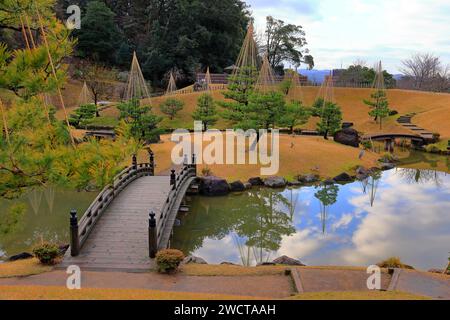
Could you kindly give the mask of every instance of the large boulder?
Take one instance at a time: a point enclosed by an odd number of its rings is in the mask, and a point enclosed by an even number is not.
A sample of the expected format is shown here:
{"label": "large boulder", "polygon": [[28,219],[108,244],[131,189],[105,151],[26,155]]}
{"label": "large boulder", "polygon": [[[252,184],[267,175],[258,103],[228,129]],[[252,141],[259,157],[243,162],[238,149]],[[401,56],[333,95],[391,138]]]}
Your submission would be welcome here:
{"label": "large boulder", "polygon": [[284,255],[274,260],[273,259],[273,263],[280,265],[284,265],[299,266],[306,266],[298,260],[294,259]]}
{"label": "large boulder", "polygon": [[264,185],[264,181],[259,177],[253,177],[248,180],[248,182],[253,186],[262,186]]}
{"label": "large boulder", "polygon": [[230,186],[231,192],[241,192],[246,190],[246,188],[244,184],[241,181],[237,180],[239,181],[235,181],[231,183],[230,182]]}
{"label": "large boulder", "polygon": [[15,261],[29,259],[33,257],[33,255],[29,253],[25,252],[22,252],[22,253],[15,255],[11,256],[8,260],[9,261]]}
{"label": "large boulder", "polygon": [[194,256],[187,256],[182,262],[182,264],[208,264],[203,258]]}
{"label": "large boulder", "polygon": [[319,181],[320,177],[317,175],[312,174],[308,174],[306,175],[302,175],[297,177],[297,180],[303,183],[313,183]]}
{"label": "large boulder", "polygon": [[360,141],[358,131],[352,128],[344,128],[334,134],[334,141],[335,141],[342,144],[354,147],[359,147],[359,143]]}
{"label": "large boulder", "polygon": [[333,178],[334,181],[339,182],[352,182],[353,180],[353,178],[348,174],[344,172]]}
{"label": "large boulder", "polygon": [[385,171],[394,169],[395,167],[396,166],[392,163],[381,163],[380,166],[381,170]]}
{"label": "large boulder", "polygon": [[230,187],[227,181],[224,179],[218,177],[212,176],[206,176],[208,177],[203,177],[200,179],[199,190],[200,194],[207,196],[222,196],[227,195],[230,191]]}
{"label": "large boulder", "polygon": [[286,187],[287,183],[287,182],[283,177],[273,176],[275,177],[270,177],[264,180],[264,184],[266,187],[275,188],[282,188]]}

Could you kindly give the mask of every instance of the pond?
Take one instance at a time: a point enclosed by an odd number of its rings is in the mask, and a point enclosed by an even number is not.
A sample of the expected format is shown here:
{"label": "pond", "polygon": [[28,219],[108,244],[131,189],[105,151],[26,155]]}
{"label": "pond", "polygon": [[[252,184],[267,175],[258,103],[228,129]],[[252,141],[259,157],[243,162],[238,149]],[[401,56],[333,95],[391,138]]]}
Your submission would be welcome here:
{"label": "pond", "polygon": [[81,216],[96,196],[96,192],[82,192],[70,191],[49,187],[30,190],[17,199],[12,200],[0,199],[0,260],[3,260],[12,255],[27,251],[29,252],[33,246],[43,240],[57,243],[64,244],[69,242],[69,214],[71,209],[76,209]]}
{"label": "pond", "polygon": [[201,257],[210,263],[229,262],[248,265],[271,261],[278,256],[285,255],[298,259],[308,265],[329,265],[368,266],[392,256],[399,256],[403,262],[420,269],[441,268],[446,265],[450,246],[450,174],[435,171],[403,168],[381,173],[364,181],[343,185],[333,185],[318,187],[300,187],[277,190],[262,188],[218,198],[210,198],[198,196],[192,198],[190,213],[180,218],[181,224],[175,228],[172,246],[186,253]]}

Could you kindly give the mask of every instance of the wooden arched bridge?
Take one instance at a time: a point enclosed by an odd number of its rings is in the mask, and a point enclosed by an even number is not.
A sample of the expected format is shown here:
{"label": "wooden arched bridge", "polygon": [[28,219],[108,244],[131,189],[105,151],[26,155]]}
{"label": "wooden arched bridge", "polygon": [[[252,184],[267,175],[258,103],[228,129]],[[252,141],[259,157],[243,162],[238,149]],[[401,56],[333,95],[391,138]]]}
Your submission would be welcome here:
{"label": "wooden arched bridge", "polygon": [[420,146],[426,144],[427,140],[425,137],[418,135],[403,133],[381,133],[377,134],[371,134],[365,135],[360,139],[363,141],[385,141],[385,151],[393,151],[395,139],[404,139],[411,140],[413,144]]}
{"label": "wooden arched bridge", "polygon": [[170,239],[176,217],[186,193],[196,177],[196,166],[194,154],[189,165],[185,159],[185,163],[178,171],[172,170],[170,176],[154,176],[154,154],[150,153],[150,162],[138,164],[134,155],[132,165],[116,176],[113,182],[102,190],[79,220],[76,211],[71,211],[70,224],[71,241],[70,246],[59,267],[65,268],[70,265],[76,265],[83,269],[140,270],[148,270],[154,266],[153,258],[158,250],[166,248],[170,245]]}

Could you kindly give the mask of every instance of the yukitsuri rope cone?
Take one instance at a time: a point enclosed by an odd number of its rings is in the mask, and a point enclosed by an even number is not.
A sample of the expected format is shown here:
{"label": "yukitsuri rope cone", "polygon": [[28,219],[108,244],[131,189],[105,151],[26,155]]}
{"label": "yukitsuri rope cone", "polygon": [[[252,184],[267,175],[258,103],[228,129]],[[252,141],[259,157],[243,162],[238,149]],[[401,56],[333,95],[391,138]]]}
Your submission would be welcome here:
{"label": "yukitsuri rope cone", "polygon": [[301,87],[300,76],[297,70],[288,70],[285,74],[284,81],[290,81],[291,85],[287,96],[290,101],[299,101],[303,102],[304,100],[304,96],[303,91]]}
{"label": "yukitsuri rope cone", "polygon": [[207,67],[207,70],[205,76],[205,82],[206,88],[205,90],[209,92],[211,89],[211,84],[212,84],[210,72],[209,67]]}
{"label": "yukitsuri rope cone", "polygon": [[379,63],[376,64],[375,71],[376,73],[374,81],[372,87],[374,89],[377,91],[383,91],[385,90],[385,86],[383,70],[382,63],[380,60]]}
{"label": "yukitsuri rope cone", "polygon": [[94,100],[88,87],[87,86],[86,82],[84,82],[82,89],[79,96],[78,102],[78,106],[88,105],[89,104],[93,104],[94,102]]}
{"label": "yukitsuri rope cone", "polygon": [[148,87],[143,75],[135,52],[134,51],[131,68],[128,79],[127,88],[125,94],[125,101],[138,100],[145,100],[145,104],[150,104],[150,95]]}
{"label": "yukitsuri rope cone", "polygon": [[10,146],[9,128],[8,127],[7,121],[6,110],[5,110],[2,102],[0,98],[0,111],[2,115],[3,129],[5,132],[6,140]]}
{"label": "yukitsuri rope cone", "polygon": [[274,73],[268,60],[267,56],[268,55],[264,56],[263,61],[255,87],[255,91],[256,90],[260,92],[265,93],[276,90],[275,83],[275,78]]}
{"label": "yukitsuri rope cone", "polygon": [[258,68],[258,51],[257,44],[254,37],[254,28],[252,22],[247,29],[246,36],[235,64],[232,74],[234,76],[239,74],[240,70],[244,68],[254,68],[256,71]]}
{"label": "yukitsuri rope cone", "polygon": [[177,89],[175,80],[173,74],[173,72],[170,72],[169,80],[165,94],[166,95],[172,95],[176,93]]}

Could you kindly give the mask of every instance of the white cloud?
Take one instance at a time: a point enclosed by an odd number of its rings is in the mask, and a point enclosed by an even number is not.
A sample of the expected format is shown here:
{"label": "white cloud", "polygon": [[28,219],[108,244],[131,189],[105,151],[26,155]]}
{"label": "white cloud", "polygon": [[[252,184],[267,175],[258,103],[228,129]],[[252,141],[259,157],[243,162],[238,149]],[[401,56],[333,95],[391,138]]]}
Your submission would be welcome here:
{"label": "white cloud", "polygon": [[344,0],[296,1],[284,0],[273,2],[257,0],[249,0],[256,22],[256,26],[261,32],[264,28],[266,15],[270,15],[283,20],[287,23],[299,24],[303,26],[306,32],[310,50],[316,60],[316,69],[333,68],[339,68],[342,62],[344,67],[350,64],[358,58],[364,59],[371,65],[378,60],[382,60],[386,68],[391,72],[398,72],[401,66],[401,60],[408,58],[411,54],[425,50],[441,56],[446,63],[450,63],[450,23],[448,23],[450,14],[450,2],[446,0]]}

